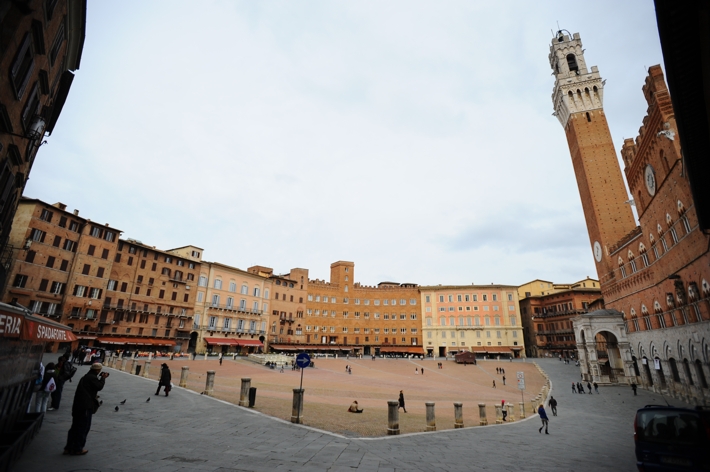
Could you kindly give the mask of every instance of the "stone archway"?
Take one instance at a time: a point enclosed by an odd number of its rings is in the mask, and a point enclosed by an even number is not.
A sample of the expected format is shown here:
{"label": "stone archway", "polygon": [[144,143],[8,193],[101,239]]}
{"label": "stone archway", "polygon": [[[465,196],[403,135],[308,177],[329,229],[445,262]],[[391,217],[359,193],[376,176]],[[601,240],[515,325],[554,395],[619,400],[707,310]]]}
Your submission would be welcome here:
{"label": "stone archway", "polygon": [[575,337],[582,376],[586,380],[604,384],[615,383],[631,384],[636,382],[636,375],[634,369],[631,348],[626,335],[623,314],[615,310],[606,309],[578,315],[572,320],[575,333]]}

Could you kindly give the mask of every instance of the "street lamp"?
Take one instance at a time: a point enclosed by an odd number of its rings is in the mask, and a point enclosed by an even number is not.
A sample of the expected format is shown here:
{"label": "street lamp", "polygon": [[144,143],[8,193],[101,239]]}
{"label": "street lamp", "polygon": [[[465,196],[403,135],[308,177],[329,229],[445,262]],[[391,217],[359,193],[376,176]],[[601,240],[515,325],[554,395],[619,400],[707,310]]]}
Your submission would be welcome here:
{"label": "street lamp", "polygon": [[33,141],[39,140],[43,136],[46,125],[46,119],[40,115],[37,114],[33,115],[27,130],[26,134],[19,134],[7,131],[4,133]]}

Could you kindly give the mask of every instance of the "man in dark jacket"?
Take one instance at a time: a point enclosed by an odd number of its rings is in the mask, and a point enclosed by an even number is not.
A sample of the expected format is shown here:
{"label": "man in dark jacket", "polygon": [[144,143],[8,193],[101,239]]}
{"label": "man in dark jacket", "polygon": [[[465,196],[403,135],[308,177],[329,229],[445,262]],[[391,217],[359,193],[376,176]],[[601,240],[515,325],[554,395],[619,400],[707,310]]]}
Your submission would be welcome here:
{"label": "man in dark jacket", "polygon": [[161,371],[158,388],[155,395],[159,395],[161,387],[164,387],[165,394],[167,397],[171,388],[171,373],[167,364],[163,362],[161,369]]}
{"label": "man in dark jacket", "polygon": [[67,436],[67,443],[64,449],[64,454],[75,455],[83,455],[89,451],[84,448],[87,437],[91,427],[92,416],[98,406],[97,393],[104,388],[106,378],[110,374],[101,372],[102,364],[95,363],[91,367],[88,373],[83,376],[80,380],[75,393],[72,409],[72,424]]}
{"label": "man in dark jacket", "polygon": [[63,389],[65,382],[71,380],[77,369],[72,364],[69,360],[70,355],[66,352],[59,360],[56,366],[56,375],[55,379],[56,383],[56,390],[51,395],[51,409],[55,410],[59,408]]}

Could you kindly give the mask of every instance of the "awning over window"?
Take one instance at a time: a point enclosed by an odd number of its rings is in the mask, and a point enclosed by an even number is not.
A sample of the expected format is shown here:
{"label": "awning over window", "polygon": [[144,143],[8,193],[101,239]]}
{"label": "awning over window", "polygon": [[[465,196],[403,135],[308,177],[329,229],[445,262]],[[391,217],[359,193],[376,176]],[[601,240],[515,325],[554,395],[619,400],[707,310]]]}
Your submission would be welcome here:
{"label": "awning over window", "polygon": [[263,347],[263,343],[261,341],[252,339],[248,340],[244,339],[234,339],[234,344],[236,344],[242,346],[254,346]]}
{"label": "awning over window", "polygon": [[307,350],[307,346],[294,345],[274,344],[270,344],[270,346],[269,347],[275,350],[292,351],[298,351]]}
{"label": "awning over window", "polygon": [[209,337],[205,337],[204,339],[206,343],[210,344],[211,345],[235,345],[237,344],[236,339],[221,338]]}
{"label": "awning over window", "polygon": [[176,341],[168,340],[163,340],[143,338],[118,338],[120,337],[112,338],[98,338],[95,340],[103,344],[116,345],[125,345],[148,346],[174,346]]}
{"label": "awning over window", "polygon": [[405,353],[420,354],[424,354],[423,348],[419,346],[381,346],[380,349],[380,353]]}
{"label": "awning over window", "polygon": [[24,309],[1,303],[0,304],[0,336],[10,338],[19,338],[26,341],[45,342],[71,342],[77,340],[76,336],[72,332],[70,327],[49,319],[33,314],[28,314]]}

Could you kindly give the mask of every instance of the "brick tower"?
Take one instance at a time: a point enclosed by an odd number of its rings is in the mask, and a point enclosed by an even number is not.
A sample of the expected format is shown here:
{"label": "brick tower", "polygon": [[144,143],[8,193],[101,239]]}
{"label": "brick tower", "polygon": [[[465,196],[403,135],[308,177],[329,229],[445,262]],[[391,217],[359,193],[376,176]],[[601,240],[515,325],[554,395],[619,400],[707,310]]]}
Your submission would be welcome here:
{"label": "brick tower", "polygon": [[603,108],[603,82],[595,65],[588,71],[584,58],[580,36],[577,32],[571,37],[560,30],[552,41],[549,58],[555,77],[555,83],[552,98],[556,116],[564,128],[568,142],[597,269],[600,278],[614,267],[609,255],[611,248],[637,227],[628,202],[628,197]]}

